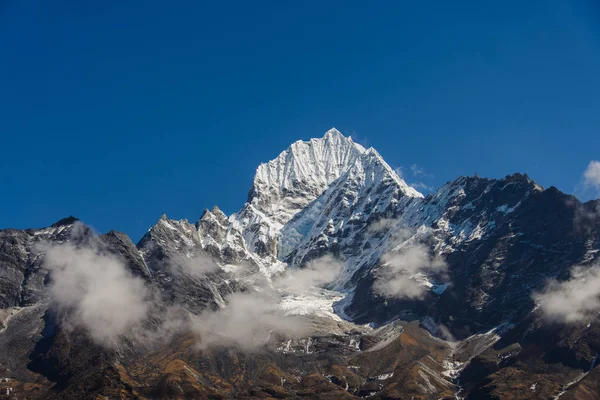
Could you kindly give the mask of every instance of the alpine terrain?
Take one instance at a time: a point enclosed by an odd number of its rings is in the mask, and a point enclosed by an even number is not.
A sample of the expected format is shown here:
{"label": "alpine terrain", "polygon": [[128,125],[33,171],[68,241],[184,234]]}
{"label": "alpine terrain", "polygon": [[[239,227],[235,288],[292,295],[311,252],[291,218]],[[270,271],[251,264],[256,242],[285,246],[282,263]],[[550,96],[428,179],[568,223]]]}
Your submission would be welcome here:
{"label": "alpine terrain", "polygon": [[113,231],[101,235],[72,216],[40,229],[0,229],[0,398],[61,399],[139,398],[144,399],[347,399],[362,398],[385,399],[600,399],[600,369],[596,367],[600,348],[600,200],[585,203],[554,188],[542,188],[526,175],[517,173],[498,180],[472,176],[457,177],[426,197],[407,184],[372,147],[367,149],[332,128],[320,138],[296,142],[272,160],[258,166],[245,204],[229,217],[216,206],[205,210],[195,223],[161,216],[136,245],[126,234]]}

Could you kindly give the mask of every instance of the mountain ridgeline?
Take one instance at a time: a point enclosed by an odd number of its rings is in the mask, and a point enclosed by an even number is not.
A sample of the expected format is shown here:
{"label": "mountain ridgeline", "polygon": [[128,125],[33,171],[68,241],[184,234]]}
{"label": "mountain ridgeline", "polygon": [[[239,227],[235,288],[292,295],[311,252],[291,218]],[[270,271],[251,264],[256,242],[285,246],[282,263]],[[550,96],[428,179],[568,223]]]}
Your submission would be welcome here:
{"label": "mountain ridgeline", "polygon": [[600,371],[596,367],[600,346],[599,298],[600,201],[583,202],[554,188],[543,189],[526,175],[516,173],[501,180],[461,176],[426,197],[407,184],[373,148],[366,149],[332,128],[321,138],[295,142],[278,157],[258,167],[246,202],[237,213],[227,216],[217,206],[205,211],[195,223],[161,216],[136,245],[123,232],[96,233],[72,216],[43,229],[0,229],[0,398],[211,398],[432,399],[449,398],[490,399],[592,399],[600,397]]}

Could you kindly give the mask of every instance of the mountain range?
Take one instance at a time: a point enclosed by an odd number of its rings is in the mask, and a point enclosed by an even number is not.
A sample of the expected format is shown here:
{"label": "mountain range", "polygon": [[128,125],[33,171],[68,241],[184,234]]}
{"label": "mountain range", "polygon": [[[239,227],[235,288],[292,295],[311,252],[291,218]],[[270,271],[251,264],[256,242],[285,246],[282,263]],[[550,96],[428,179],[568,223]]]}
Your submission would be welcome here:
{"label": "mountain range", "polygon": [[178,398],[236,399],[240,398],[391,399],[549,399],[600,399],[600,371],[596,366],[600,345],[600,200],[585,203],[552,187],[544,189],[526,175],[517,173],[498,180],[464,175],[425,196],[406,183],[373,147],[367,149],[332,128],[320,138],[296,142],[274,159],[258,166],[245,204],[229,217],[216,206],[205,210],[195,223],[161,216],[136,245],[126,234],[113,231],[101,235],[71,216],[43,229],[0,229],[0,398]]}

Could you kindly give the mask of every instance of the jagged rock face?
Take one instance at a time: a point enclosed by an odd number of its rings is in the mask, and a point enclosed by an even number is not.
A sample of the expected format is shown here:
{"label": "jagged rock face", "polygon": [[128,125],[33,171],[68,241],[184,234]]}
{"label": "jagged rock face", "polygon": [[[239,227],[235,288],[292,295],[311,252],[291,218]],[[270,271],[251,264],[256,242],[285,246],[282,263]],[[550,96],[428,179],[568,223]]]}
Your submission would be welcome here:
{"label": "jagged rock face", "polygon": [[22,284],[25,278],[25,274],[28,263],[28,258],[27,248],[31,237],[22,231],[2,231],[0,239],[1,262],[0,265],[0,293],[1,307],[4,308],[18,306],[21,302]]}
{"label": "jagged rock face", "polygon": [[100,240],[104,243],[107,252],[121,259],[130,272],[135,276],[143,277],[146,280],[150,280],[151,274],[141,254],[131,240],[126,234],[112,230],[108,233],[100,236]]}
{"label": "jagged rock face", "polygon": [[235,290],[237,286],[224,271],[216,268],[208,273],[195,273],[196,269],[203,270],[211,254],[206,252],[203,248],[197,227],[184,220],[178,221],[170,220],[164,214],[155,226],[151,228],[138,244],[138,248],[151,274],[153,282],[160,287],[168,300],[174,304],[183,305],[188,309],[197,313],[208,307],[217,308],[224,305],[223,296]]}
{"label": "jagged rock face", "polygon": [[196,223],[196,228],[201,241],[202,248],[209,254],[226,263],[235,265],[244,262],[255,263],[255,258],[252,252],[248,248],[240,230],[230,222],[229,218],[216,206],[210,212],[207,208],[201,217]]}
{"label": "jagged rock face", "polygon": [[505,398],[526,399],[537,399],[562,398],[573,399],[598,398],[598,380],[597,358],[600,351],[600,327],[597,318],[581,323],[573,324],[551,323],[539,312],[533,312],[514,326],[510,326],[495,342],[487,346],[472,358],[463,358],[464,368],[458,377],[463,384],[462,394],[473,399],[501,399]]}
{"label": "jagged rock face", "polygon": [[25,307],[45,300],[45,293],[44,288],[46,284],[47,270],[41,268],[41,256],[43,252],[42,244],[51,242],[60,243],[68,239],[71,233],[72,224],[64,224],[60,221],[49,228],[37,230],[18,230],[12,229],[0,230],[0,308],[17,307]]}
{"label": "jagged rock face", "polygon": [[[2,284],[0,291],[0,298],[3,302],[0,309],[0,376],[17,378],[29,396],[40,398],[49,398],[47,377],[55,382],[60,371],[56,370],[55,356],[49,353],[54,335],[59,331],[54,322],[50,322],[46,316],[51,314],[49,301],[48,286],[52,281],[52,275],[44,266],[43,262],[47,246],[70,242],[78,246],[87,246],[92,245],[100,251],[106,251],[118,258],[134,273],[146,276],[143,262],[135,247],[126,235],[114,232],[99,236],[70,216],[47,228],[22,230],[0,230],[0,260],[0,273]],[[95,351],[86,344],[79,346],[73,337],[67,338],[67,342],[63,342],[58,351],[67,352],[72,349],[74,359],[83,354],[91,355]],[[79,366],[64,359],[63,369],[66,376],[75,374]],[[2,395],[15,388],[14,380],[5,380]],[[86,360],[95,368],[99,367],[92,360]],[[96,351],[94,357],[103,354]],[[35,358],[39,363],[31,363]]]}
{"label": "jagged rock face", "polygon": [[139,242],[138,247],[144,258],[150,264],[158,264],[167,258],[177,255],[183,255],[191,257],[197,255],[201,250],[201,244],[196,228],[185,220],[178,221],[169,219],[163,214],[156,225],[149,230]]}
{"label": "jagged rock face", "polygon": [[202,240],[202,247],[208,252],[214,256],[217,257],[221,255],[221,245],[225,240],[229,223],[226,215],[216,206],[210,211],[206,209],[200,219],[196,223],[196,227],[199,236]]}

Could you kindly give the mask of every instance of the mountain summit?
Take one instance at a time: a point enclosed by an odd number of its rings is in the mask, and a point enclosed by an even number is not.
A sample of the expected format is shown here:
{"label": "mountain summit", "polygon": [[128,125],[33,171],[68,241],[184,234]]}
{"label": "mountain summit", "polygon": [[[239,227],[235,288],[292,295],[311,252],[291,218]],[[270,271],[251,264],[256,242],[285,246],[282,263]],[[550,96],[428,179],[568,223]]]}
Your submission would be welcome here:
{"label": "mountain summit", "polygon": [[[225,233],[216,238],[209,234],[203,242],[212,247],[212,253],[227,249],[227,254],[223,254],[224,259],[231,263],[249,259],[269,270],[275,264],[279,270],[282,262],[295,249],[289,247],[300,239],[296,231],[291,239],[282,236],[282,231],[290,232],[289,224],[296,226],[298,222],[291,221],[303,211],[303,224],[317,224],[314,220],[307,219],[307,215],[317,217],[320,212],[318,208],[326,201],[335,201],[340,196],[344,197],[346,202],[335,206],[345,206],[344,214],[356,206],[349,203],[365,198],[366,192],[383,191],[380,185],[392,187],[388,203],[394,203],[400,197],[423,197],[420,193],[407,185],[373,148],[366,149],[341,133],[333,127],[321,138],[296,142],[274,159],[258,166],[248,200],[241,210],[230,217]],[[205,214],[206,219],[215,219],[209,214]]]}
{"label": "mountain summit", "polygon": [[257,169],[249,197],[248,203],[275,223],[282,225],[289,221],[295,214],[323,193],[326,188],[350,169],[365,151],[363,147],[353,142],[351,137],[345,137],[337,129],[331,128],[322,138],[296,142],[274,159],[266,163],[261,164]]}

